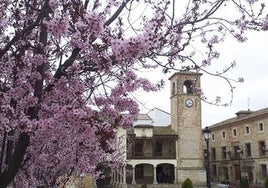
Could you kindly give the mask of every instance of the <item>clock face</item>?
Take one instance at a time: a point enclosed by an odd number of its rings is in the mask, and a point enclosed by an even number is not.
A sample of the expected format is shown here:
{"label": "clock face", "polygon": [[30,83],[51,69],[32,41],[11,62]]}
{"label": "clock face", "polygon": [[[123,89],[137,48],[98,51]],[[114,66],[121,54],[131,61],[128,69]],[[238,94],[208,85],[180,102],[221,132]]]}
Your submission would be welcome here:
{"label": "clock face", "polygon": [[185,102],[186,106],[188,107],[192,107],[193,105],[193,100],[189,99],[188,98]]}

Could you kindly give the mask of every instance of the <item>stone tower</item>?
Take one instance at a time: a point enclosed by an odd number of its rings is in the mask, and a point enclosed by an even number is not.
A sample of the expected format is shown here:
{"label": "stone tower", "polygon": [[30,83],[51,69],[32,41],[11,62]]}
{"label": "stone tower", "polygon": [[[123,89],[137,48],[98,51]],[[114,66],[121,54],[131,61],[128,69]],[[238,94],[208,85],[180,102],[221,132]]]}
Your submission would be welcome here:
{"label": "stone tower", "polygon": [[171,121],[172,127],[178,134],[179,138],[177,146],[177,171],[178,183],[182,183],[186,178],[190,178],[195,185],[201,185],[205,184],[206,180],[206,172],[204,166],[203,134],[201,124],[201,101],[200,97],[196,93],[197,89],[200,89],[200,81],[201,73],[197,73],[186,71],[182,71],[174,74],[169,78],[171,86]]}

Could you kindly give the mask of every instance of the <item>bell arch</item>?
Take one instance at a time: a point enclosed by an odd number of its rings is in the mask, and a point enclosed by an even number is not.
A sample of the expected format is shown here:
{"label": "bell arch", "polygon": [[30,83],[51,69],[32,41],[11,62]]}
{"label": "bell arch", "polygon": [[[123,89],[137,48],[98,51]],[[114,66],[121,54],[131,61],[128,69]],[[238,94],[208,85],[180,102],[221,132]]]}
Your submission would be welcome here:
{"label": "bell arch", "polygon": [[192,80],[185,80],[183,83],[183,94],[193,94],[194,90],[194,85]]}

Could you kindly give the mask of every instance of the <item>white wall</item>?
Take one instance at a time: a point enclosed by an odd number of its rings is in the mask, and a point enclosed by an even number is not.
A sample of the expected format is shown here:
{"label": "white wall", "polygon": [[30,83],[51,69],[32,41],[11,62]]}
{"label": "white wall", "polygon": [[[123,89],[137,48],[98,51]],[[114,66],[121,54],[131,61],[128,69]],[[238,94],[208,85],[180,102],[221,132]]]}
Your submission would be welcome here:
{"label": "white wall", "polygon": [[148,114],[153,120],[152,125],[157,126],[167,126],[171,124],[171,115],[168,113],[164,111],[157,108],[154,108],[148,112]]}

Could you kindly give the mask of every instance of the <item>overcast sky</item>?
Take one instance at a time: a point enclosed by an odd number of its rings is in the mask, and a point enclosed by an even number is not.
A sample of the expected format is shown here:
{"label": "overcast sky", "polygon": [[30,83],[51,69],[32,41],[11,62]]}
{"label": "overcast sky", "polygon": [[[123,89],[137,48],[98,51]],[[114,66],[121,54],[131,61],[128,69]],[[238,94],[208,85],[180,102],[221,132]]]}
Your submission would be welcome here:
{"label": "overcast sky", "polygon": [[[240,110],[247,110],[249,109],[253,111],[268,107],[268,46],[268,32],[255,32],[248,35],[248,41],[241,44],[230,40],[229,42],[221,46],[221,58],[208,69],[214,70],[220,70],[235,60],[238,66],[231,70],[225,76],[236,79],[239,77],[244,77],[244,83],[234,83],[235,88],[233,95],[233,101],[230,107],[219,107],[202,103],[202,127],[209,126],[224,120],[234,117],[236,112]],[[142,94],[135,96],[145,104],[142,112],[146,112],[150,109],[156,107],[170,113],[169,83],[167,79],[172,75],[170,74],[163,77],[166,81],[166,86],[162,91],[155,93]],[[230,94],[229,89],[226,84],[222,80],[216,79],[204,74],[201,78],[201,86],[209,100],[213,100],[216,96],[221,95],[223,101],[229,102],[230,98]],[[164,76],[159,72],[155,71],[150,73],[150,77],[160,78]]]}

